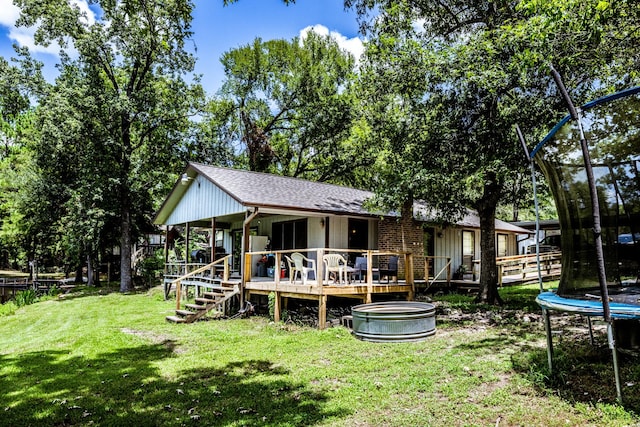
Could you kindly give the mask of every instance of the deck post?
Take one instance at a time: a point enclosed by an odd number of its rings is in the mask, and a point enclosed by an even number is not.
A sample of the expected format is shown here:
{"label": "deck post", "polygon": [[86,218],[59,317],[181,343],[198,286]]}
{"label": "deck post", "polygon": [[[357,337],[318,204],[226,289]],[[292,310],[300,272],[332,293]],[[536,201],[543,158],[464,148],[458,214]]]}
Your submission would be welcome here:
{"label": "deck post", "polygon": [[413,266],[413,253],[406,253],[405,256],[405,280],[407,284],[411,284],[411,290],[407,296],[409,301],[413,300],[415,296],[415,286]]}
{"label": "deck post", "polygon": [[323,294],[319,296],[319,317],[318,321],[319,329],[325,329],[326,325],[327,307],[327,296]]}
{"label": "deck post", "polygon": [[281,264],[281,253],[277,251],[275,253],[274,278],[275,282],[276,289],[277,289],[280,283],[281,269],[282,271]]}
{"label": "deck post", "polygon": [[274,299],[274,321],[276,322],[280,322],[281,318],[281,300],[280,293],[277,289],[274,293],[275,298]]}
{"label": "deck post", "polygon": [[366,257],[367,255],[367,293],[365,303],[372,303],[373,283],[373,269],[372,265],[373,263],[372,256],[373,252],[371,250],[367,250]]}
{"label": "deck post", "polygon": [[242,269],[243,284],[251,281],[251,273],[252,275],[251,266],[251,254],[247,252],[247,253],[242,254],[244,255],[244,265]]}
{"label": "deck post", "polygon": [[181,297],[181,282],[180,280],[176,282],[176,309],[178,310],[180,309]]}
{"label": "deck post", "polygon": [[317,269],[316,273],[317,275],[316,280],[318,284],[321,287],[320,290],[322,294],[322,287],[324,284],[324,264],[323,260],[324,250],[325,249],[319,248],[317,250],[316,271]]}
{"label": "deck post", "polygon": [[429,256],[426,256],[424,260],[424,271],[425,269],[424,277],[424,281],[427,282],[429,281],[429,274],[430,270],[431,260]]}

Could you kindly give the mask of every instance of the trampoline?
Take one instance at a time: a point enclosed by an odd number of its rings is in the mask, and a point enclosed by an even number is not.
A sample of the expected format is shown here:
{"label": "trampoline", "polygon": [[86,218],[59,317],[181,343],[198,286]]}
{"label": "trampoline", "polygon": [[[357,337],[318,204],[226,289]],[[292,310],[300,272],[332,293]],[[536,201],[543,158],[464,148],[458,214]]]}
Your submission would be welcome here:
{"label": "trampoline", "polygon": [[[551,371],[553,352],[549,316],[550,311],[572,312],[587,316],[591,328],[591,317],[603,317],[607,324],[609,345],[612,349],[618,399],[622,400],[617,364],[616,332],[637,337],[640,333],[640,86],[591,101],[576,110],[557,73],[552,70],[559,88],[565,98],[570,111],[528,155],[531,162],[535,189],[534,162],[539,166],[549,185],[556,204],[561,232],[562,270],[557,292],[544,292],[541,281],[541,292],[536,299],[543,311],[547,333],[549,365]],[[625,342],[639,343],[637,338]]]}

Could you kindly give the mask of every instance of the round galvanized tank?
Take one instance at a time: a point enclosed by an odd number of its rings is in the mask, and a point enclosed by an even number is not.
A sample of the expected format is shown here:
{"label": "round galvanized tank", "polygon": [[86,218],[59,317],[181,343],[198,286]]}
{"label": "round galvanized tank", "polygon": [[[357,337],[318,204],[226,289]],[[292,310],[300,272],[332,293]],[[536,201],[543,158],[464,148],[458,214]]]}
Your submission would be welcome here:
{"label": "round galvanized tank", "polygon": [[356,337],[364,341],[383,342],[402,342],[421,341],[434,334],[436,329],[435,322],[435,306],[429,303],[405,301],[391,301],[357,305],[352,308],[353,326],[353,332]]}

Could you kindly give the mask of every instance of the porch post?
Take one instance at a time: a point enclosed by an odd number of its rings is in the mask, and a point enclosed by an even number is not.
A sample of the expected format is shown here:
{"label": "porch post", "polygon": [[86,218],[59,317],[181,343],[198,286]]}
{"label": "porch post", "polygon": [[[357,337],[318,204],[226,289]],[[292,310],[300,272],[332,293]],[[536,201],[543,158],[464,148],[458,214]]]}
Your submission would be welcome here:
{"label": "porch post", "polygon": [[185,228],[185,234],[186,232],[185,241],[185,273],[183,274],[187,274],[189,272],[187,266],[189,263],[189,255],[190,235],[190,223],[186,221]]}
{"label": "porch post", "polygon": [[164,263],[163,274],[166,275],[167,273],[168,253],[168,241],[169,225],[165,225],[165,232],[164,251],[164,255],[163,260],[164,258]]}
{"label": "porch post", "polygon": [[[249,250],[249,246],[250,226],[251,222],[258,214],[259,208],[255,206],[253,212],[249,214],[248,210],[245,219],[243,223],[243,241],[241,253],[241,263],[240,270],[242,278],[251,277],[251,269],[250,256],[249,261],[245,260],[245,255]],[[242,284],[243,289],[246,281],[245,280],[243,278]]]}
{"label": "porch post", "polygon": [[211,217],[211,229],[212,231],[210,243],[211,249],[211,257],[209,261],[211,263],[215,261],[215,257],[216,237],[216,222],[215,217]]}
{"label": "porch post", "polygon": [[[165,230],[164,255],[163,277],[164,297],[165,301],[168,299],[168,295],[170,291],[167,286],[171,286],[166,283],[166,276],[168,272],[168,243],[169,225],[165,225]],[[108,281],[110,281],[110,263],[107,264],[108,272]]]}

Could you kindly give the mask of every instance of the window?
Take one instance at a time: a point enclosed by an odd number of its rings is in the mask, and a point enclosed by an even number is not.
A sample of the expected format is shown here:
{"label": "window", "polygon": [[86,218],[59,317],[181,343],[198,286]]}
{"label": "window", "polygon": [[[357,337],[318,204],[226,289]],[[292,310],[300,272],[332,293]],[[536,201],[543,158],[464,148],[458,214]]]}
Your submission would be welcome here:
{"label": "window", "polygon": [[507,256],[507,235],[505,234],[497,234],[497,255],[498,257],[502,257]]}
{"label": "window", "polygon": [[471,271],[473,267],[473,261],[475,257],[475,231],[462,230],[462,263]]}
{"label": "window", "polygon": [[472,231],[463,231],[462,234],[463,243],[462,241],[463,251],[463,256],[469,256],[473,257],[475,254],[475,233]]}
{"label": "window", "polygon": [[302,220],[274,223],[272,226],[272,237],[271,242],[273,250],[303,249],[307,247],[307,219],[302,219]]}

